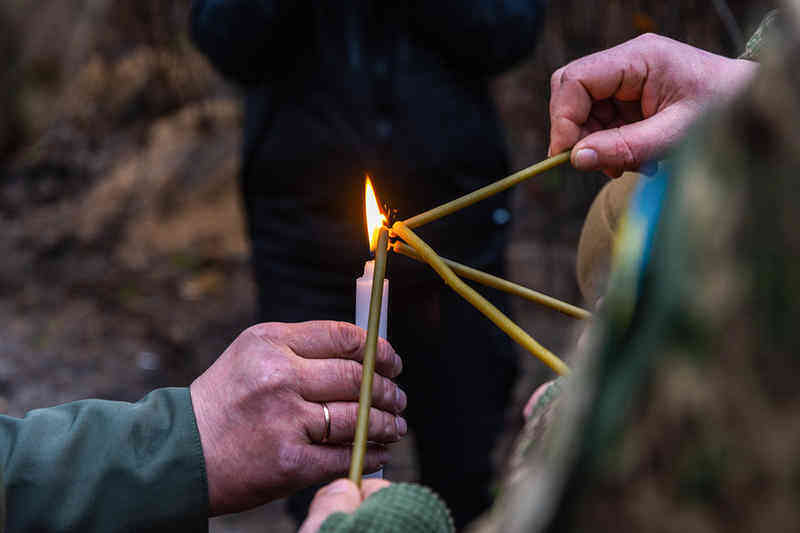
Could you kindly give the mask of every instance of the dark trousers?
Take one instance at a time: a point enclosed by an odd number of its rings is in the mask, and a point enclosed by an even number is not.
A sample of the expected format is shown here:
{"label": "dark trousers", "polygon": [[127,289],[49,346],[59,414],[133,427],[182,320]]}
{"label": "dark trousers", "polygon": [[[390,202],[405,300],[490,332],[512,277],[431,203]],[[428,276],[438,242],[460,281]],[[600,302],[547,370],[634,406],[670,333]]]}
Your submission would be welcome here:
{"label": "dark trousers", "polygon": [[[516,376],[517,364],[510,340],[484,317],[426,269],[412,269],[418,279],[392,279],[393,262],[410,260],[392,255],[389,264],[390,292],[388,334],[390,341],[404,361],[404,370],[398,381],[408,394],[409,402],[405,415],[416,437],[422,483],[434,489],[447,503],[452,510],[457,527],[462,527],[490,505],[489,485],[492,476],[491,451],[503,429],[504,415]],[[268,265],[258,262],[261,318],[265,321],[300,321],[316,319],[354,321],[355,278],[362,273],[354,271],[352,283],[345,286],[310,286],[265,275]],[[304,518],[314,490],[299,493],[290,499],[290,512],[298,521]],[[490,291],[484,294],[503,310],[506,302],[500,293]],[[502,275],[502,260],[498,259],[487,269]],[[402,278],[412,277],[406,265]]]}

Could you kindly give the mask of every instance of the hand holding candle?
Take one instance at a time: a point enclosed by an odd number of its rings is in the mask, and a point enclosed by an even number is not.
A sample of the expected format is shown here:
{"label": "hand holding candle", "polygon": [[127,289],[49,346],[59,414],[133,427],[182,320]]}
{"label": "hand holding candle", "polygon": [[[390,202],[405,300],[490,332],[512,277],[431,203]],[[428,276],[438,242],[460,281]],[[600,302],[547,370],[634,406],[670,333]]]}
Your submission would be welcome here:
{"label": "hand holding candle", "polygon": [[380,211],[371,183],[368,177],[365,188],[365,197],[370,247],[375,253],[367,326],[367,332],[358,415],[349,475],[349,479],[360,487],[368,432],[376,349],[383,305],[384,285],[388,248],[388,228],[384,225],[386,218]]}

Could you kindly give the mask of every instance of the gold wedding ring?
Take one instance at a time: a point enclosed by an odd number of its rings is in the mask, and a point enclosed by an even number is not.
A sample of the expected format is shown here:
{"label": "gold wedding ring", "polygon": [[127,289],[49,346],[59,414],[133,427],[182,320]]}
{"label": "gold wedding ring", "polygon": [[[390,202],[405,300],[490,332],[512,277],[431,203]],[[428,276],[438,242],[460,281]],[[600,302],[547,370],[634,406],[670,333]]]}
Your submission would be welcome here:
{"label": "gold wedding ring", "polygon": [[331,426],[331,417],[329,409],[325,402],[321,402],[323,410],[324,419],[325,427],[325,432],[323,437],[320,443],[327,443],[330,436]]}

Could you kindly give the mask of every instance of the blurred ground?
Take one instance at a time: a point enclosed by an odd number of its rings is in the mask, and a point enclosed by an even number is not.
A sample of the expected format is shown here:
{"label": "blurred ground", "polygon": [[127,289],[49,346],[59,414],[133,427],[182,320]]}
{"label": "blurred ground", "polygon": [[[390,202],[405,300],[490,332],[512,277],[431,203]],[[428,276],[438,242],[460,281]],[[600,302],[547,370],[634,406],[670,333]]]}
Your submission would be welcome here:
{"label": "blurred ground", "polygon": [[[235,177],[238,163],[240,111],[234,90],[214,74],[188,41],[185,29],[189,1],[123,0],[8,0],[0,5],[0,52],[6,61],[0,75],[0,298],[0,410],[19,417],[27,410],[85,397],[136,400],[153,387],[189,384],[253,318],[255,301]],[[575,57],[613,45],[644,31],[657,31],[721,53],[736,56],[742,45],[728,19],[725,2],[610,1],[597,8],[593,2],[553,2],[541,43],[526,64],[492,84],[516,168],[543,158],[546,141],[547,84],[550,72]],[[561,170],[516,190],[514,236],[509,252],[512,279],[569,301],[580,301],[574,278],[574,255],[583,215],[604,178]],[[515,301],[517,319],[545,345],[562,354],[573,335],[567,318]],[[248,514],[216,519],[214,531],[293,530],[278,503]],[[748,34],[771,3],[737,1],[729,6],[740,33]],[[413,459],[408,443],[400,445],[391,478],[414,479]],[[526,357],[528,372],[519,385],[520,402],[544,376],[541,367]],[[509,415],[508,445],[520,418],[518,405]]]}

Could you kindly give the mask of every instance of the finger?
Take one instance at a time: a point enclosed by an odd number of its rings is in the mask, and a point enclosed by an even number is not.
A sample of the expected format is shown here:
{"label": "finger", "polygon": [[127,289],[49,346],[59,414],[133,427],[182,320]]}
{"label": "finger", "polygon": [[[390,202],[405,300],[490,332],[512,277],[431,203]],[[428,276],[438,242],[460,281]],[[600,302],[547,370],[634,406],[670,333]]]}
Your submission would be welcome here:
{"label": "finger", "polygon": [[626,101],[635,101],[641,98],[643,86],[647,78],[647,63],[636,53],[631,53],[629,44],[625,44],[581,58],[556,71],[551,78],[550,116],[551,120],[551,136],[550,153],[559,153],[572,147],[580,138],[580,128],[587,120],[592,109],[592,103],[614,97]]}
{"label": "finger", "polygon": [[320,489],[316,494],[311,504],[307,518],[303,523],[298,533],[316,533],[324,521],[332,514],[337,512],[352,513],[357,509],[362,500],[362,495],[357,486],[347,479],[339,479]]}
{"label": "finger", "polygon": [[553,381],[548,381],[537,388],[528,401],[525,406],[523,410],[523,414],[526,419],[530,417],[533,413],[534,408],[539,400],[549,388],[552,385]]}
{"label": "finger", "polygon": [[362,486],[361,489],[362,499],[365,500],[373,494],[384,488],[385,488],[391,485],[389,481],[382,479],[377,479],[372,478],[368,479],[364,479],[362,482]]}
{"label": "finger", "polygon": [[575,145],[572,155],[572,164],[577,168],[585,171],[601,169],[612,170],[618,175],[621,171],[638,169],[643,163],[658,158],[673,144],[680,139],[691,124],[693,115],[683,104],[675,104],[645,120],[590,134]]}
{"label": "finger", "polygon": [[[310,402],[353,402],[359,400],[363,370],[363,366],[359,362],[337,359],[328,359],[324,360],[301,360],[298,374],[304,377],[297,385],[297,390],[303,399]],[[407,396],[393,381],[376,373],[373,378],[372,391],[372,405],[380,409],[394,413],[400,413],[405,409],[407,402]]]}
{"label": "finger", "polygon": [[[362,328],[346,322],[326,321],[310,321],[308,322],[286,324],[272,323],[259,325],[267,327],[273,340],[287,345],[294,353],[303,358],[312,359],[340,358],[358,361],[363,361],[366,331]],[[400,374],[402,367],[402,361],[393,348],[385,339],[379,338],[376,354],[375,368],[378,373],[393,378]]]}
{"label": "finger", "polygon": [[[359,403],[351,402],[335,402],[327,404],[330,417],[330,432],[326,441],[331,444],[347,444],[353,442],[357,421]],[[389,443],[396,442],[407,433],[407,422],[403,417],[371,407],[369,415],[368,433],[367,437],[369,441],[381,443]],[[323,407],[319,404],[307,402],[305,412],[306,429],[311,443],[323,443],[326,431],[326,426]]]}
{"label": "finger", "polygon": [[581,128],[589,118],[592,108],[592,100],[590,95],[579,83],[573,82],[569,83],[564,78],[565,67],[556,71],[551,78],[551,96],[549,105],[551,128],[550,137],[549,155],[553,155],[564,151],[572,147],[581,137]]}
{"label": "finger", "polygon": [[[307,444],[298,450],[294,473],[295,479],[302,480],[304,485],[309,485],[324,482],[347,475],[350,467],[353,449],[352,445],[327,445]],[[375,472],[389,461],[389,451],[384,445],[373,443],[368,443],[364,458],[363,469],[364,474]]]}

